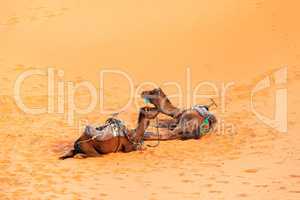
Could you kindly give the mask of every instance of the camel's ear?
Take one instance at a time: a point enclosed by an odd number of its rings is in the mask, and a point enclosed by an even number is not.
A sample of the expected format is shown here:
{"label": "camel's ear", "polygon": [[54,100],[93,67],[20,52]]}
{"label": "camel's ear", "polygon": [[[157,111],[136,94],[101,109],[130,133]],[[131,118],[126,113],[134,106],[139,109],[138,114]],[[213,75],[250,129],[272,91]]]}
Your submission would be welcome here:
{"label": "camel's ear", "polygon": [[158,90],[159,94],[163,96],[166,96],[162,89],[159,87]]}

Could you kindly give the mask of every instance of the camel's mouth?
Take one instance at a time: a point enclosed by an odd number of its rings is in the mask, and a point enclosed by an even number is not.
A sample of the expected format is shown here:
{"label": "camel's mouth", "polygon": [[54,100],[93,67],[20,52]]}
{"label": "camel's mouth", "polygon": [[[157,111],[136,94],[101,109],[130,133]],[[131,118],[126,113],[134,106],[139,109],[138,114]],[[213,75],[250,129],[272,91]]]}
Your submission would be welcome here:
{"label": "camel's mouth", "polygon": [[141,113],[147,118],[152,119],[156,117],[159,112],[157,108],[156,107],[152,107],[146,106],[141,108],[140,109],[140,113]]}

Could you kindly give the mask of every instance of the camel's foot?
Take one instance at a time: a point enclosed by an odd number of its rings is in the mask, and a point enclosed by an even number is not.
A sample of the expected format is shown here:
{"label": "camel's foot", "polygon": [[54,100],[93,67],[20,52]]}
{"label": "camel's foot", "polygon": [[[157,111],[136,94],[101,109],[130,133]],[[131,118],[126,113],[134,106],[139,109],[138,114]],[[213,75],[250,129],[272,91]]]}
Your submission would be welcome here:
{"label": "camel's foot", "polygon": [[75,155],[74,158],[79,159],[83,159],[89,157],[87,155],[82,153],[79,153]]}

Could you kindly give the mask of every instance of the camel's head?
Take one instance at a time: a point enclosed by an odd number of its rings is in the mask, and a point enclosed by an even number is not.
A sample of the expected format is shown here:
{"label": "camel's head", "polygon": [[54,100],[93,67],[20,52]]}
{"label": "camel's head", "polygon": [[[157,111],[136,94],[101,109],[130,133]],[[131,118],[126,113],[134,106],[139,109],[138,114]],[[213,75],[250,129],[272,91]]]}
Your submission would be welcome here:
{"label": "camel's head", "polygon": [[147,101],[152,104],[156,106],[155,107],[159,108],[161,104],[161,102],[162,102],[166,99],[166,95],[165,94],[162,90],[161,88],[156,88],[152,90],[144,91],[142,92],[141,97],[146,101]]}

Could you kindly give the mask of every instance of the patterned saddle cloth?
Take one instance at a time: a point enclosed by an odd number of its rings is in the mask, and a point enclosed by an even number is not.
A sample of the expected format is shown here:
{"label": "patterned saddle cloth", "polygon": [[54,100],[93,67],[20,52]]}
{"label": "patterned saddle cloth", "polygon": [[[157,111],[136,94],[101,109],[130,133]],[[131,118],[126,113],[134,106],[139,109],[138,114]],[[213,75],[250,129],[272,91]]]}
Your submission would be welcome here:
{"label": "patterned saddle cloth", "polygon": [[196,105],[192,107],[192,109],[197,111],[199,114],[200,115],[204,117],[205,118],[211,114],[209,111],[208,107],[203,105]]}
{"label": "patterned saddle cloth", "polygon": [[196,105],[192,107],[192,109],[197,111],[199,115],[201,115],[204,119],[201,125],[200,126],[200,135],[204,135],[208,133],[213,127],[212,128],[213,122],[212,124],[212,119],[216,119],[215,118],[213,114],[209,112],[209,108],[207,106],[201,105]]}
{"label": "patterned saddle cloth", "polygon": [[91,125],[86,126],[84,133],[85,134],[89,137],[99,141],[103,141],[111,139],[114,137],[125,136],[126,127],[125,126],[122,121],[114,118],[109,118],[105,123],[103,126],[97,127],[89,126]]}

